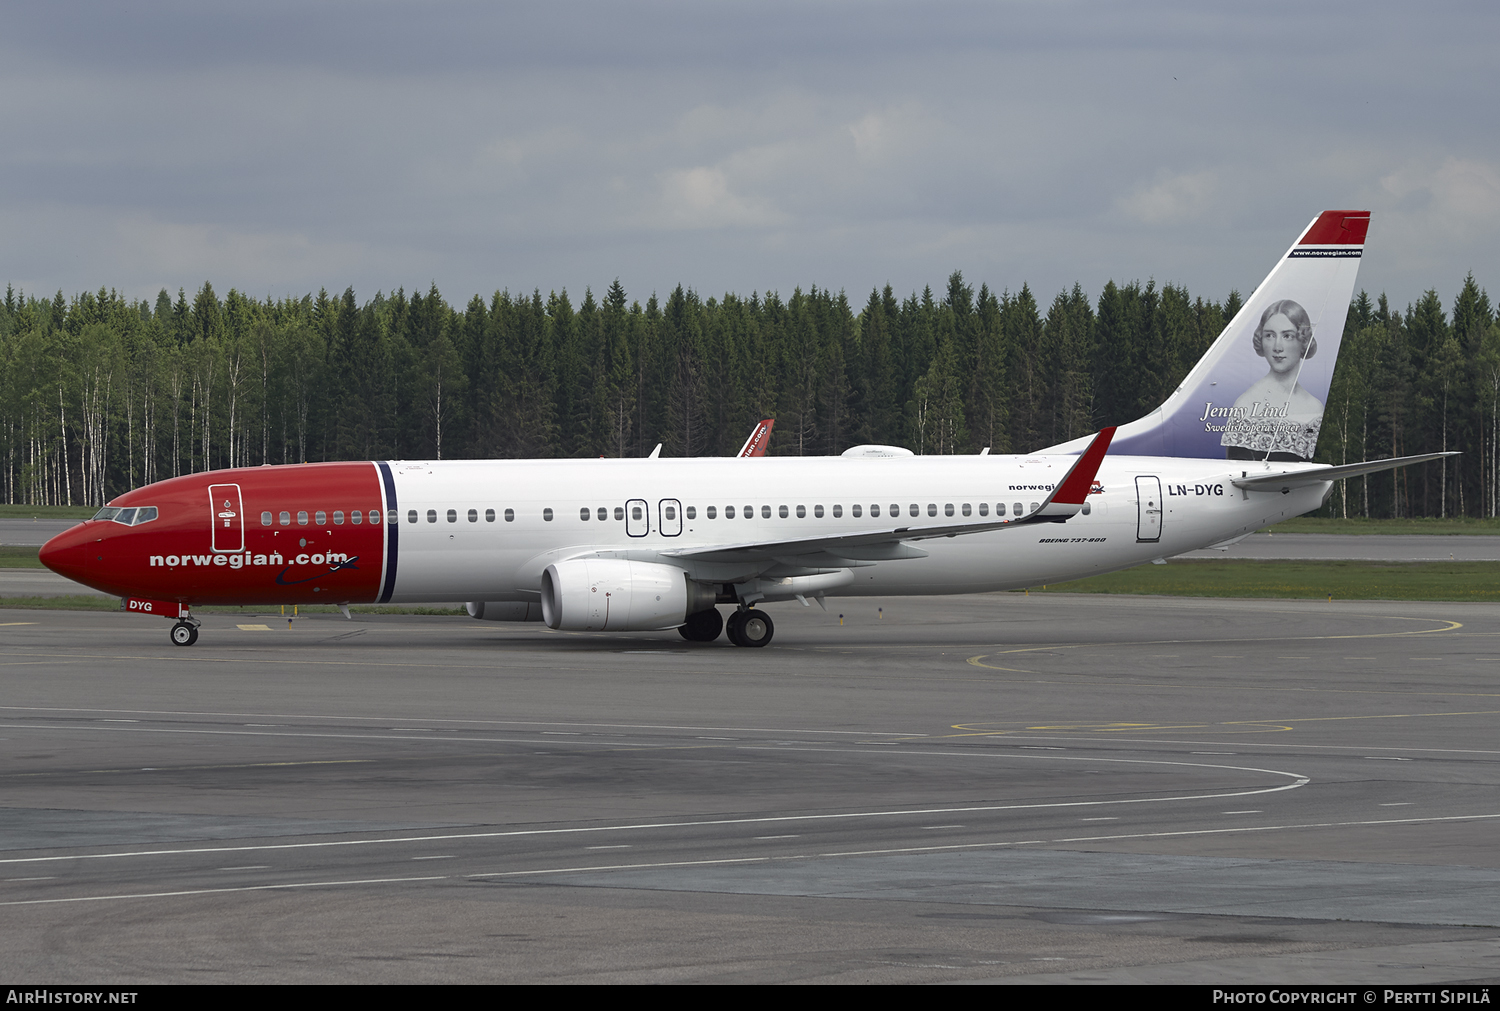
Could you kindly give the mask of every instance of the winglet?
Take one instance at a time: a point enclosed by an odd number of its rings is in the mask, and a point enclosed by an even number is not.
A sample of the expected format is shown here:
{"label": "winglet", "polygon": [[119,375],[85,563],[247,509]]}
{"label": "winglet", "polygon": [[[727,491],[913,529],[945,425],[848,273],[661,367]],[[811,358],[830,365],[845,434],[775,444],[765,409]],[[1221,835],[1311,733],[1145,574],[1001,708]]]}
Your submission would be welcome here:
{"label": "winglet", "polygon": [[763,457],[768,447],[769,437],[774,426],[774,419],[763,419],[758,424],[746,441],[742,448],[736,456],[741,458]]}
{"label": "winglet", "polygon": [[1082,509],[1116,430],[1114,426],[1101,430],[1039,508],[1027,518],[1060,522],[1078,514]]}

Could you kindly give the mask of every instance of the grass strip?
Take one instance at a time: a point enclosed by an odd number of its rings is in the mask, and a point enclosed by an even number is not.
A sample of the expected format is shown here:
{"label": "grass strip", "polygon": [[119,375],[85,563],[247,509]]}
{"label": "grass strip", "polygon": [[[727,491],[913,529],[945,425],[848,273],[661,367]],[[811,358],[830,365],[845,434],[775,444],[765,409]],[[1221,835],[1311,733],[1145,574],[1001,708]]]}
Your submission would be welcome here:
{"label": "grass strip", "polygon": [[1330,561],[1175,559],[1164,565],[1145,565],[1123,571],[1038,588],[1043,592],[1132,594],[1211,597],[1358,600],[1412,600],[1500,602],[1500,567],[1492,562],[1384,562],[1360,560]]}
{"label": "grass strip", "polygon": [[1274,533],[1311,533],[1353,535],[1404,535],[1415,534],[1438,535],[1500,535],[1500,518],[1448,518],[1366,519],[1356,518],[1344,519],[1325,517],[1303,516],[1286,520],[1266,529]]}
{"label": "grass strip", "polygon": [[35,546],[19,545],[0,545],[0,569],[40,569],[44,568],[38,557],[39,548]]}
{"label": "grass strip", "polygon": [[82,520],[92,518],[99,510],[98,506],[15,505],[10,504],[0,504],[0,519],[46,519],[50,520],[63,519]]}

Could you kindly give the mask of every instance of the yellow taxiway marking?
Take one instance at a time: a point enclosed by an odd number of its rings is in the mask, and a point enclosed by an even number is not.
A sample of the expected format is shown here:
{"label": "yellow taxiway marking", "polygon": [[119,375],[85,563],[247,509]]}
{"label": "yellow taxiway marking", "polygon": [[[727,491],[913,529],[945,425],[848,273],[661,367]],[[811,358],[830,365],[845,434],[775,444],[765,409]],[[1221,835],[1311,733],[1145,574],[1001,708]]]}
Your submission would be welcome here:
{"label": "yellow taxiway marking", "polygon": [[9,626],[30,625],[39,624],[36,622],[0,622],[0,627]]}
{"label": "yellow taxiway marking", "polygon": [[1500,710],[1450,712],[1379,714],[1359,716],[1338,716],[1284,719],[1261,719],[1229,721],[1218,723],[1160,724],[1136,723],[1073,723],[1030,725],[1017,725],[1010,728],[997,728],[989,724],[958,724],[951,727],[960,734],[942,735],[948,737],[1001,736],[1012,734],[1051,731],[1110,733],[1148,731],[1155,732],[1181,730],[1230,732],[1238,733],[1253,732],[1291,731],[1296,728],[1292,724],[1355,720],[1449,717],[1500,714]]}
{"label": "yellow taxiway marking", "polygon": [[269,626],[265,624],[238,624],[237,627],[242,630],[253,631],[270,630]]}

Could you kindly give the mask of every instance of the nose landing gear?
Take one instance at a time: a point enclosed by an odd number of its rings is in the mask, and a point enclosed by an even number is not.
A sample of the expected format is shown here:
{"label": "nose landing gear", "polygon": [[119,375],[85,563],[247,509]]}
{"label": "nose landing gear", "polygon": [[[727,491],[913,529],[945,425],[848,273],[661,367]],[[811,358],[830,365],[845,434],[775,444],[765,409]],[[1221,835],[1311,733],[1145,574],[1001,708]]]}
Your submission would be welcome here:
{"label": "nose landing gear", "polygon": [[197,625],[183,620],[173,625],[170,631],[171,641],[178,646],[190,646],[196,643],[199,634]]}

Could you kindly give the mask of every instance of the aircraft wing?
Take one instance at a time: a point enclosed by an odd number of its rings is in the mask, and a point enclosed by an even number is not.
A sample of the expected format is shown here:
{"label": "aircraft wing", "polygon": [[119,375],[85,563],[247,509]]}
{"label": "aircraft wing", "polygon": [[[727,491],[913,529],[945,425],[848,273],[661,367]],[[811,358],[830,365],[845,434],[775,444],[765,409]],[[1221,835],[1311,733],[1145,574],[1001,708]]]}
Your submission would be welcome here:
{"label": "aircraft wing", "polygon": [[1243,477],[1231,480],[1234,486],[1251,491],[1281,491],[1318,483],[1362,476],[1410,465],[1458,455],[1457,451],[1449,451],[1336,466],[1320,465],[1309,469]]}
{"label": "aircraft wing", "polygon": [[[1115,431],[1112,427],[1101,430],[1043,502],[1029,514],[1014,519],[925,525],[914,524],[858,531],[830,536],[711,545],[659,551],[661,557],[713,561],[734,562],[824,554],[829,556],[878,559],[903,557],[902,553],[894,550],[903,542],[1002,530],[1044,522],[1064,522],[1081,511]],[[910,557],[919,553],[910,548]]]}

